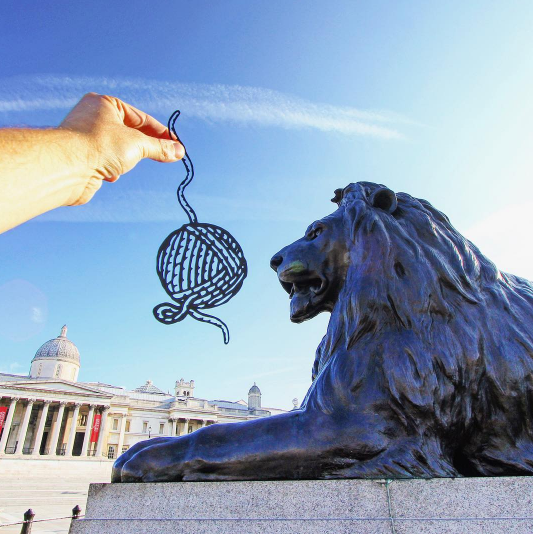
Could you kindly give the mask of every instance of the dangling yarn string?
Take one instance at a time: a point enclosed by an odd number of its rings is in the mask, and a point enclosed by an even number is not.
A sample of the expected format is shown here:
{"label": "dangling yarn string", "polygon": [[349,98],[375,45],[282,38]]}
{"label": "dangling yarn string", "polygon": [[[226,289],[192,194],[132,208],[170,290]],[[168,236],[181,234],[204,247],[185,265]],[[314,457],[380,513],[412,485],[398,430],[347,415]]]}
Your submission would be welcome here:
{"label": "dangling yarn string", "polygon": [[183,144],[178,135],[175,128],[175,123],[180,115],[180,111],[176,110],[169,119],[168,124],[169,135],[172,140],[172,133],[178,142],[184,147],[185,153],[184,157],[182,158],[182,162],[186,170],[186,177],[179,185],[177,192],[178,202],[187,214],[189,219],[190,223],[197,223],[197,217],[194,210],[187,201],[184,195],[185,188],[191,183],[194,177],[194,168],[191,160],[190,159],[184,144]]}
{"label": "dangling yarn string", "polygon": [[[182,320],[188,315],[199,321],[214,325],[222,330],[225,344],[229,343],[229,329],[223,321],[199,310],[205,308],[212,308],[228,301],[239,291],[247,274],[247,264],[240,246],[230,233],[215,225],[198,222],[195,212],[185,198],[184,191],[194,177],[194,168],[186,150],[182,161],[186,170],[186,177],[179,185],[177,192],[178,202],[189,218],[189,222],[169,235],[161,245],[157,258],[157,272],[163,287],[176,304],[165,302],[155,307],[153,313],[157,320],[165,324],[173,324]],[[175,129],[175,123],[181,112],[176,111],[171,116],[168,122],[169,137],[173,136],[183,145]]]}

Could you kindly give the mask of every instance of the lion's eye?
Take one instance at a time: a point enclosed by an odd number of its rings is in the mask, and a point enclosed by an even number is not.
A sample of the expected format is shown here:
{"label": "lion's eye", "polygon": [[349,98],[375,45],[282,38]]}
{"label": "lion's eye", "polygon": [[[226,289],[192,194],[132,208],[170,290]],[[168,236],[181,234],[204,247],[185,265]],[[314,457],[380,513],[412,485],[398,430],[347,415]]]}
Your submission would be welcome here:
{"label": "lion's eye", "polygon": [[316,227],[308,233],[308,239],[312,240],[319,236],[322,233],[323,229],[321,226],[317,226],[319,227]]}

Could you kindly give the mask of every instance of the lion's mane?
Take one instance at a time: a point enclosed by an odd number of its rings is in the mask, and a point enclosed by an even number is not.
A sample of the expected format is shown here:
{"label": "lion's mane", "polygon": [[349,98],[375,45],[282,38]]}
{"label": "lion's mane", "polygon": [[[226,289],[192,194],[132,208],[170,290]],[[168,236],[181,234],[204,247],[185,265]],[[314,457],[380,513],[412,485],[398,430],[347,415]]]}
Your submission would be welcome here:
{"label": "lion's mane", "polygon": [[[404,467],[409,472],[432,473],[430,454],[445,456],[452,467],[448,474],[470,475],[533,474],[533,288],[527,280],[502,272],[452,226],[447,217],[427,202],[403,193],[397,194],[397,208],[391,213],[373,206],[369,199],[381,185],[361,181],[346,187],[338,201],[350,250],[351,261],[346,280],[332,314],[328,330],[317,351],[312,387],[305,402],[313,402],[321,411],[331,413],[329,402],[331,387],[344,388],[347,400],[371,374],[386,400],[384,408],[395,421],[400,434],[419,436],[424,444],[421,451],[413,451],[412,461],[420,465]],[[324,373],[335,359],[336,370]]]}

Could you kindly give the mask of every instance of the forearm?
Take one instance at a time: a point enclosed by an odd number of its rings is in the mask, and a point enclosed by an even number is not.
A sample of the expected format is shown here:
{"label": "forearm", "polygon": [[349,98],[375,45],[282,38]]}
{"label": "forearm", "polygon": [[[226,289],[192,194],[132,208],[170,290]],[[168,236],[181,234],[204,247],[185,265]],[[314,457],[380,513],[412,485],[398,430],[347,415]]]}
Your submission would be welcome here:
{"label": "forearm", "polygon": [[61,206],[84,204],[89,201],[104,181],[113,182],[130,170],[144,157],[161,162],[174,162],[184,157],[184,147],[177,141],[171,140],[166,127],[147,114],[114,97],[87,93],[71,111],[58,128],[44,129],[0,129],[0,233],[41,214]]}
{"label": "forearm", "polygon": [[91,172],[88,163],[88,144],[83,134],[59,128],[49,129],[0,129],[0,233],[54,208],[74,204],[81,195]]}

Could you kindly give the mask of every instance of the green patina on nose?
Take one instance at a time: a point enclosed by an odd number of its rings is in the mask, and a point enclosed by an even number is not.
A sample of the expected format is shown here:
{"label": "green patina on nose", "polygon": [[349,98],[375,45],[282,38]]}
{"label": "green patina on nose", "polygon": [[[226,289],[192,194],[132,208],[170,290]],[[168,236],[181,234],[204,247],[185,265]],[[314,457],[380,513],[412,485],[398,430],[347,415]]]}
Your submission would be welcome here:
{"label": "green patina on nose", "polygon": [[289,264],[289,268],[292,272],[296,272],[296,273],[305,271],[307,269],[303,262],[299,261],[294,261]]}

